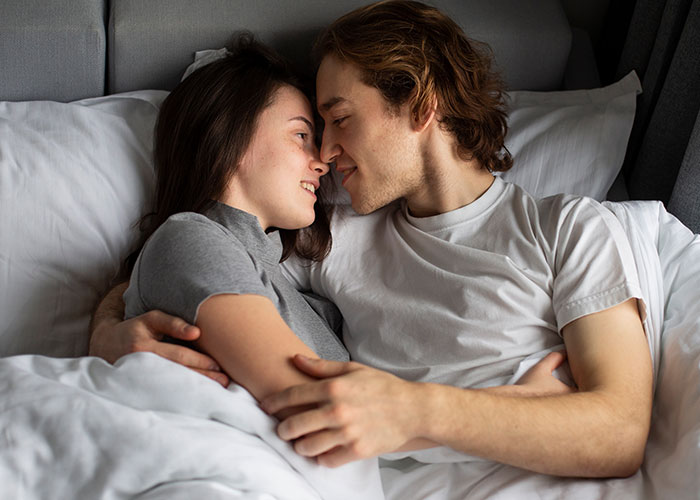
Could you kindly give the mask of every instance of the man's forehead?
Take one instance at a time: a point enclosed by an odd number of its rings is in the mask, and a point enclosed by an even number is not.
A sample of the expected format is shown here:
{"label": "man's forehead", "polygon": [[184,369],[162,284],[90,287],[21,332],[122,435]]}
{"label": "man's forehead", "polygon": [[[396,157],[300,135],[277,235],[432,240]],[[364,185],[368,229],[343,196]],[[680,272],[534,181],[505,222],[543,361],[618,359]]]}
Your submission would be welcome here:
{"label": "man's forehead", "polygon": [[349,101],[350,96],[354,87],[361,82],[359,68],[349,63],[340,60],[336,57],[332,55],[326,55],[322,61],[317,74],[317,90],[318,106],[320,111],[326,111],[337,104]]}

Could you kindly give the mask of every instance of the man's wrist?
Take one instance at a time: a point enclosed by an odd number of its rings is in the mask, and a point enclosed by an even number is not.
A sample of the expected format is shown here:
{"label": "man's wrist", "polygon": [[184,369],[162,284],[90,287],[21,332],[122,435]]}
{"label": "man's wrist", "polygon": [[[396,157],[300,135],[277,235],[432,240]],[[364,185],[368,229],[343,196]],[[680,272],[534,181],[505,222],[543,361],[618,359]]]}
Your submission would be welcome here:
{"label": "man's wrist", "polygon": [[412,400],[415,406],[412,413],[412,417],[409,417],[414,427],[412,430],[412,437],[417,438],[424,438],[437,442],[441,442],[441,438],[444,434],[444,428],[447,427],[445,420],[451,418],[449,414],[449,393],[453,387],[431,383],[414,383]]}
{"label": "man's wrist", "polygon": [[104,347],[108,345],[105,341],[109,336],[108,331],[122,321],[118,318],[114,317],[104,317],[92,324],[89,342],[89,349],[88,354],[91,356],[97,356],[111,362]]}

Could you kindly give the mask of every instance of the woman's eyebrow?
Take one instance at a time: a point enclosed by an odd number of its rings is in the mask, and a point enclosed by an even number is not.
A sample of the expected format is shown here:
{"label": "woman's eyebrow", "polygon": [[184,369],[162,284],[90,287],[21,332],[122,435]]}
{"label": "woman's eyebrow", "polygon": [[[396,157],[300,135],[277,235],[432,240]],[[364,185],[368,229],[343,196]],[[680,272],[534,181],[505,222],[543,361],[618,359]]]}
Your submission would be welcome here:
{"label": "woman's eyebrow", "polygon": [[296,120],[304,122],[307,125],[311,132],[315,131],[314,130],[314,126],[313,123],[309,121],[306,117],[300,115],[289,119],[289,121],[294,121]]}

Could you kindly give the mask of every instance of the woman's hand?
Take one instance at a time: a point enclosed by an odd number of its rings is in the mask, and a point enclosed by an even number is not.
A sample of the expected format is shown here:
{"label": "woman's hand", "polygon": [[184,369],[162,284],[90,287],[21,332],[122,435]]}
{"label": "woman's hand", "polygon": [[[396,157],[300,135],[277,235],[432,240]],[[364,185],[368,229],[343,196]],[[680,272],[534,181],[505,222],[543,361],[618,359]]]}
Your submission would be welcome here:
{"label": "woman's hand", "polygon": [[530,369],[514,384],[526,392],[521,395],[538,396],[551,396],[576,392],[576,388],[568,386],[553,375],[553,371],[555,370],[566,361],[566,350],[551,352]]}
{"label": "woman's hand", "polygon": [[539,361],[532,367],[513,385],[497,386],[479,389],[490,393],[508,396],[532,397],[543,396],[551,396],[567,394],[576,392],[577,388],[566,385],[551,373],[566,361],[566,352],[565,350],[551,352]]}
{"label": "woman's hand", "polygon": [[294,363],[301,371],[321,380],[291,387],[264,400],[261,405],[269,414],[276,414],[284,409],[311,403],[315,408],[284,419],[278,426],[278,434],[283,440],[294,441],[294,449],[303,456],[316,457],[320,464],[332,467],[339,466],[354,460],[362,459],[397,450],[415,437],[420,419],[420,384],[410,383],[388,373],[353,362],[338,362],[295,356]]}

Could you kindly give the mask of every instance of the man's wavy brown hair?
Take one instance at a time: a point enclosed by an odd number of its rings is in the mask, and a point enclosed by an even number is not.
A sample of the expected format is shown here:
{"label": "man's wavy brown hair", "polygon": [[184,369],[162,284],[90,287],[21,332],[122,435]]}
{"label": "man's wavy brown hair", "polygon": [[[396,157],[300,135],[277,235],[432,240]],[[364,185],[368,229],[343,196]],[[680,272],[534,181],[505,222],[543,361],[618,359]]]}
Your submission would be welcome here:
{"label": "man's wavy brown hair", "polygon": [[469,39],[455,22],[436,8],[415,1],[403,0],[390,0],[378,2],[355,10],[334,21],[317,39],[314,50],[317,66],[325,56],[330,55],[360,68],[365,83],[378,89],[391,107],[395,109],[408,102],[415,117],[429,112],[437,100],[437,112],[441,125],[456,138],[459,156],[465,160],[475,160],[491,171],[505,171],[512,167],[512,157],[503,144],[507,129],[503,82],[492,66],[492,53],[486,44]]}

